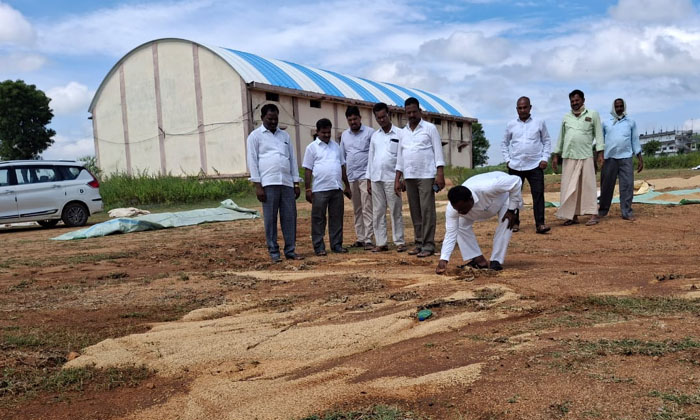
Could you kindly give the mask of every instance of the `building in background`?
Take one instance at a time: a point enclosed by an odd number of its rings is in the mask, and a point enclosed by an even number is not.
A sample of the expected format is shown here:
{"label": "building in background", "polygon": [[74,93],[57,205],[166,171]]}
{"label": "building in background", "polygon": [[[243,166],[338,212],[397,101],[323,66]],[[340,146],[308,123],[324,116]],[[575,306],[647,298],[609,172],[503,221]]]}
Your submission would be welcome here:
{"label": "building in background", "polygon": [[424,118],[436,124],[442,137],[444,155],[448,166],[471,167],[471,124],[477,120],[464,115],[457,106],[429,92],[318,69],[289,62],[261,57],[250,53],[196,43],[188,40],[168,38],[151,41],[136,48],[120,59],[103,80],[90,105],[97,163],[105,173],[196,175],[212,177],[232,177],[249,175],[246,163],[246,139],[249,133],[261,124],[260,109],[266,103],[275,103],[280,110],[279,127],[286,130],[294,143],[298,160],[307,146],[314,138],[316,120],[326,117],[333,121],[335,140],[348,125],[344,116],[346,105],[356,105],[361,109],[363,124],[377,128],[370,108],[378,101],[389,104],[393,124],[404,127],[403,102],[410,96],[418,98],[424,111]]}
{"label": "building in background", "polygon": [[650,134],[647,133],[640,135],[640,144],[643,145],[651,141],[658,141],[660,144],[660,148],[654,155],[675,155],[681,153],[694,152],[700,150],[700,136],[692,130],[674,130],[670,131],[663,131],[656,133],[654,132]]}

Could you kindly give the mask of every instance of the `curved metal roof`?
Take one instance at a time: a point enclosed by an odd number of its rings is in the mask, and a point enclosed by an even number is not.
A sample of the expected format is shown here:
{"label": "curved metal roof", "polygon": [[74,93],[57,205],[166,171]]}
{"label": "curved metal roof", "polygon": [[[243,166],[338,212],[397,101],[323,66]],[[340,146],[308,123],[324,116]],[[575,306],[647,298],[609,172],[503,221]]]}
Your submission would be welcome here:
{"label": "curved metal roof", "polygon": [[109,77],[127,57],[144,46],[161,41],[180,41],[193,43],[208,49],[222,58],[239,74],[246,83],[252,82],[343,98],[372,102],[382,102],[403,108],[405,99],[412,96],[418,99],[423,110],[433,113],[468,118],[458,105],[451,103],[435,94],[420,89],[403,87],[392,83],[372,81],[368,79],[346,75],[330,70],[325,70],[281,60],[262,57],[251,53],[199,43],[182,38],[163,38],[147,42],[131,50],[114,65],[97,90],[89,107],[91,113],[95,103]]}
{"label": "curved metal roof", "polygon": [[429,112],[460,117],[466,117],[459,107],[432,93],[419,89],[403,87],[392,83],[379,82],[285,61],[262,57],[251,53],[215,46],[203,45],[220,56],[236,70],[246,83],[255,82],[280,87],[329,95],[337,97],[360,100],[370,102],[384,102],[390,105],[403,107],[405,99],[413,96],[419,100],[423,109]]}

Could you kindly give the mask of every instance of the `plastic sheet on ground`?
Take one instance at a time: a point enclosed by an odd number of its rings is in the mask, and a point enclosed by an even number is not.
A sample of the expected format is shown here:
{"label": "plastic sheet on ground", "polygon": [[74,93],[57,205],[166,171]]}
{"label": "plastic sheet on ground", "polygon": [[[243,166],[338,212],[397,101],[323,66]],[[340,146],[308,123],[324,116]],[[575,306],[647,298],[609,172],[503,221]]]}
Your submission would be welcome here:
{"label": "plastic sheet on ground", "polygon": [[[677,205],[700,204],[700,188],[698,189],[674,190],[675,191],[658,192],[651,189],[644,193],[639,195],[635,194],[633,199],[633,203],[665,205]],[[559,202],[553,202],[547,201],[545,203],[545,207],[559,207]],[[615,196],[611,202],[619,204],[619,196]]]}
{"label": "plastic sheet on ground", "polygon": [[128,233],[195,225],[204,223],[229,221],[258,218],[259,215],[257,211],[240,207],[233,200],[228,199],[221,202],[221,206],[217,208],[210,208],[179,212],[150,214],[129,218],[119,218],[100,223],[93,226],[64,234],[51,239],[56,240],[64,240],[83,239],[104,236],[117,233]]}

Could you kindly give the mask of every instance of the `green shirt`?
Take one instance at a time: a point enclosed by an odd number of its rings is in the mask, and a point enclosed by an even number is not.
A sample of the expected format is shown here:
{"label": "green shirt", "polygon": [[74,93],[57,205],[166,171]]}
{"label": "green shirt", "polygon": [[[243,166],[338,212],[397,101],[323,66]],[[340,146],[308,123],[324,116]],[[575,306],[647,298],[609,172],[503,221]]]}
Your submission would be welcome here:
{"label": "green shirt", "polygon": [[571,112],[567,113],[564,117],[562,123],[557,144],[553,153],[560,155],[565,159],[585,159],[593,157],[592,148],[595,140],[595,147],[596,151],[604,151],[604,138],[599,114],[594,110],[584,109],[578,117]]}

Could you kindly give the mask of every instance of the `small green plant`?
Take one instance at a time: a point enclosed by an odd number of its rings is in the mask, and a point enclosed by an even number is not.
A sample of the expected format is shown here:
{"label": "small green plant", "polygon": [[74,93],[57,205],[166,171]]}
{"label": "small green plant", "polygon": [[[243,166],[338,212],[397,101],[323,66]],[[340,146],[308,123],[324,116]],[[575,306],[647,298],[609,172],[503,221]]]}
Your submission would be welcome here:
{"label": "small green plant", "polygon": [[335,411],[320,415],[313,415],[305,417],[301,420],[415,420],[428,419],[425,417],[419,416],[410,412],[401,411],[399,408],[379,405],[378,405],[358,411],[343,411],[345,412]]}

